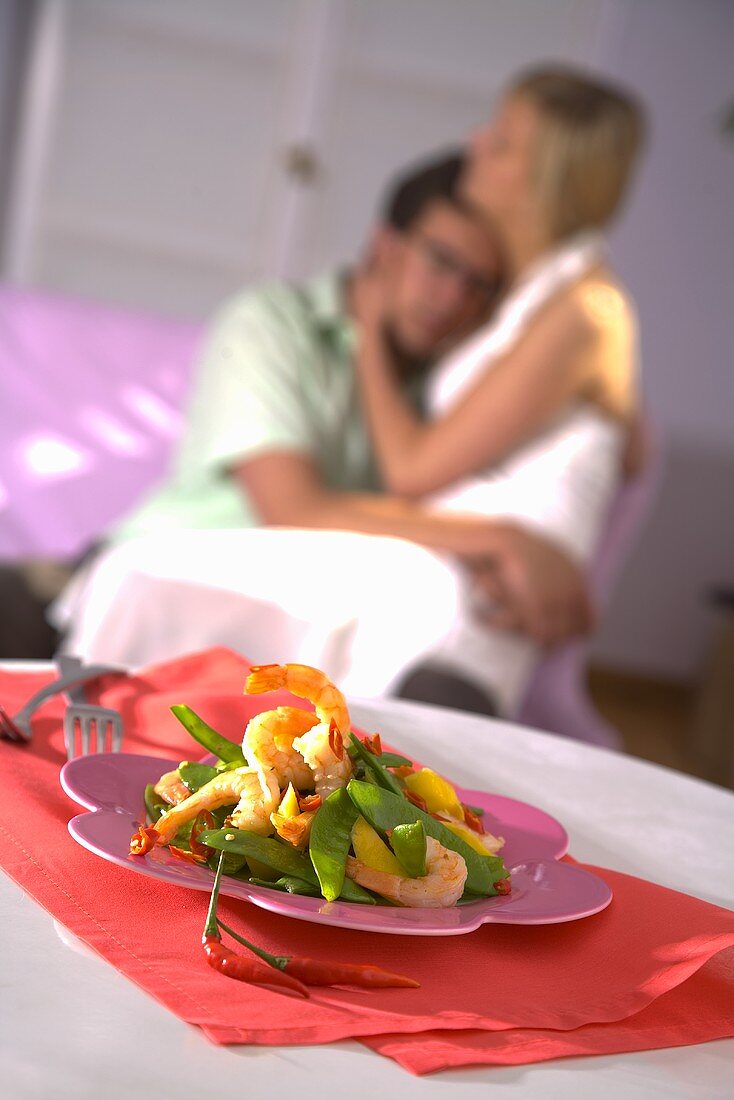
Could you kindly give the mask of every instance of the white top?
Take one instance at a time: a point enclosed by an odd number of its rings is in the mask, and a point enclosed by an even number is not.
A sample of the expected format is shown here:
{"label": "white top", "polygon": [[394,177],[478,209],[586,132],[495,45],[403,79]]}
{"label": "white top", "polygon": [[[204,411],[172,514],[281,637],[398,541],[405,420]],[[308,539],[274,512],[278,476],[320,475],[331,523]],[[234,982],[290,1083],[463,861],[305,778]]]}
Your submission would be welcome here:
{"label": "white top", "polygon": [[[592,557],[619,480],[624,434],[621,424],[588,403],[577,402],[565,409],[533,438],[494,467],[462,481],[431,497],[436,509],[514,520],[557,542],[575,559],[584,563]],[[510,293],[495,318],[437,368],[428,396],[429,411],[434,417],[444,414],[515,345],[543,305],[561,289],[585,275],[602,257],[602,238],[596,234],[583,234],[568,241],[536,263]],[[434,650],[431,660],[468,678],[491,694],[503,715],[516,713],[538,657],[537,647],[526,638],[479,626],[472,613],[472,592],[465,587],[464,610],[448,637]]]}
{"label": "white top", "polygon": [[[581,561],[588,560],[594,549],[610,502],[618,481],[624,433],[619,423],[588,403],[577,403],[563,411],[534,438],[491,469],[448,488],[433,499],[440,509],[514,518],[555,539]],[[443,415],[515,345],[541,307],[561,289],[580,278],[602,258],[602,237],[589,233],[574,238],[536,263],[512,291],[493,320],[437,368],[428,393],[428,409],[433,416]]]}
{"label": "white top", "polygon": [[[278,1094],[306,1100],[323,1100],[325,1081],[335,1094],[366,1100],[381,1096],[435,1100],[521,1097],[525,1100],[584,1100],[712,1098],[730,1096],[734,1069],[734,1041],[728,1039],[692,1047],[555,1061],[516,1067],[470,1067],[417,1078],[354,1041],[307,1047],[216,1047],[141,991],[100,958],[75,952],[61,939],[49,914],[0,874],[0,919],[6,934],[1,966],[5,1010],[0,1038],[3,1095],[31,1100],[89,1100],[93,1098],[241,1096],[244,1082],[250,1096]],[[727,791],[616,753],[470,715],[412,704],[384,701],[350,707],[356,724],[378,730],[392,743],[467,786],[493,790],[542,806],[566,825],[575,857],[656,881],[722,905],[734,905],[734,797]],[[171,887],[172,903],[179,888]]]}

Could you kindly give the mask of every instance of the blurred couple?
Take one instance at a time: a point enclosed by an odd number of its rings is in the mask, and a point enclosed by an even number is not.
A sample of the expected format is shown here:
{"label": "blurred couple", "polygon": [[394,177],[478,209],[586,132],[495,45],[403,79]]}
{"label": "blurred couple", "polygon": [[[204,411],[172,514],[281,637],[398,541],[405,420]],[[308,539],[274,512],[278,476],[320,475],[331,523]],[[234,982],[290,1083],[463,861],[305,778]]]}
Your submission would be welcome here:
{"label": "blurred couple", "polygon": [[[242,292],[223,307],[211,328],[192,390],[185,433],[170,479],[110,534],[109,543],[80,570],[52,609],[70,652],[134,665],[212,644],[230,644],[256,661],[318,660],[353,695],[389,694],[489,714],[516,714],[541,648],[590,630],[594,619],[584,575],[619,482],[640,464],[635,320],[629,298],[607,263],[603,233],[624,198],[642,140],[642,111],[626,93],[576,71],[544,67],[521,76],[505,90],[492,121],[476,133],[467,152],[421,165],[393,185],[360,264],[298,285],[275,283]],[[229,594],[226,600],[189,596],[210,583]],[[168,582],[189,581],[188,598]]]}

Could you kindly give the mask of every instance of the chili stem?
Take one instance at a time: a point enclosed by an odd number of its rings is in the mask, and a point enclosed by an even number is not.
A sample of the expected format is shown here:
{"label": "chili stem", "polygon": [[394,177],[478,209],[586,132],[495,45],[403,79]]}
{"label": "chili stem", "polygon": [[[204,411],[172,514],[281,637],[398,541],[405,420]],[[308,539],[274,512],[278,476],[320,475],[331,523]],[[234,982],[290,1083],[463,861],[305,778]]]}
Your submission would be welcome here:
{"label": "chili stem", "polygon": [[226,924],[221,919],[217,919],[217,925],[229,935],[273,967],[282,970],[287,964],[289,956],[276,956],[259,947],[247,940]]}
{"label": "chili stem", "polygon": [[225,856],[225,852],[221,850],[219,857],[206,920],[204,931],[204,936],[211,936],[219,939],[218,924],[216,914],[220,885],[223,871],[223,864]]}

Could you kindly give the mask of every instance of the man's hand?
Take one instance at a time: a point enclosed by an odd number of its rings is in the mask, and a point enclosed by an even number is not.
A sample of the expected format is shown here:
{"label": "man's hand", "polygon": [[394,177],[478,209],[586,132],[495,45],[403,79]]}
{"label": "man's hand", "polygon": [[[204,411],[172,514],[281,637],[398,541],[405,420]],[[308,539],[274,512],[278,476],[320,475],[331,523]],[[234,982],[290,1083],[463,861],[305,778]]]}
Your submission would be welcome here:
{"label": "man's hand", "polygon": [[494,627],[526,634],[542,645],[550,647],[575,636],[589,633],[595,624],[595,617],[585,576],[579,567],[554,543],[511,524],[502,524],[500,545],[492,559],[471,563],[470,569],[482,609],[477,608],[477,615]]}
{"label": "man's hand", "polygon": [[350,289],[350,303],[352,315],[357,323],[361,338],[382,337],[390,292],[388,280],[381,265],[374,262],[371,266],[359,272],[354,276]]}

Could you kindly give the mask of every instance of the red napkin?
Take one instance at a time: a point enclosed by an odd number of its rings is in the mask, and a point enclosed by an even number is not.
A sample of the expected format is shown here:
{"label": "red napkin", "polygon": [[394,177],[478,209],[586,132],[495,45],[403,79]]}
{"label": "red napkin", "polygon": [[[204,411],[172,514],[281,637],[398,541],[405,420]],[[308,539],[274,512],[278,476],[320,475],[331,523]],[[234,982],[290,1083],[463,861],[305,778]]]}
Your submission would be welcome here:
{"label": "red napkin", "polygon": [[[90,854],[71,839],[65,825],[80,810],[59,788],[58,772],[65,759],[61,721],[64,703],[56,698],[39,711],[30,747],[0,742],[4,783],[0,820],[0,862],[19,884],[69,929],[181,1018],[200,1027],[216,1043],[295,1044],[359,1038],[415,1073],[474,1063],[525,1063],[558,1057],[683,1045],[734,1035],[732,965],[734,913],[616,872],[592,868],[611,885],[616,898],[606,911],[584,920],[550,927],[485,926],[471,935],[435,938],[387,936],[332,928],[286,918],[231,899],[222,899],[222,918],[252,940],[279,954],[305,954],[345,961],[372,962],[418,978],[421,989],[369,992],[344,989],[314,990],[308,1002],[217,976],[205,963],[199,944],[208,896],[134,874]],[[255,700],[242,695],[248,662],[228,650],[215,649],[156,667],[122,681],[110,678],[100,684],[99,699],[124,713],[126,750],[180,759],[192,756],[192,742],[167,709],[175,702],[186,702],[226,735],[236,738],[253,710],[275,705],[272,696]],[[0,702],[12,713],[50,676],[0,672]]]}

